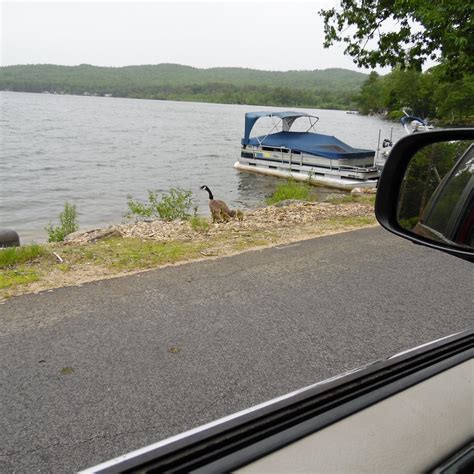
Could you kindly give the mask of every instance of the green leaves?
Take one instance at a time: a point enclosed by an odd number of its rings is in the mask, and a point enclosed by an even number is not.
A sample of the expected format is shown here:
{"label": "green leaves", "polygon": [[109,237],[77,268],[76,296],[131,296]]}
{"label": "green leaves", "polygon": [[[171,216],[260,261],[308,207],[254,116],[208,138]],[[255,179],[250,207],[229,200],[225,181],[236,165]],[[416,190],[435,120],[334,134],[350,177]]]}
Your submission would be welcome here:
{"label": "green leaves", "polygon": [[414,70],[402,70],[397,68],[387,75],[381,77],[373,71],[362,87],[358,100],[359,109],[363,114],[386,112],[392,117],[397,118],[405,107],[411,109],[413,114],[424,118],[428,117],[432,119],[436,118],[452,124],[467,123],[472,122],[474,113],[474,79],[472,75],[466,75],[455,81],[446,81],[445,65],[440,65],[424,73]]}
{"label": "green leaves", "polygon": [[[448,62],[450,67],[446,71],[450,78],[460,78],[464,73],[472,74],[474,53],[472,43],[474,32],[472,16],[474,7],[470,3],[463,0],[433,0],[429,2],[422,2],[414,0],[341,0],[340,4],[341,10],[332,8],[318,12],[323,17],[325,37],[324,46],[329,47],[336,42],[346,43],[345,53],[353,57],[358,66],[369,68],[388,66],[420,70],[427,59]],[[375,40],[377,47],[371,47]]]}
{"label": "green leaves", "polygon": [[127,203],[129,210],[125,217],[130,218],[134,216],[142,218],[160,218],[169,221],[180,219],[185,221],[192,216],[191,209],[195,214],[197,206],[192,191],[177,187],[170,189],[167,193],[163,193],[160,201],[158,200],[156,191],[148,190],[148,203],[144,203],[136,201],[129,197]]}
{"label": "green leaves", "polygon": [[60,224],[59,226],[53,226],[50,222],[45,229],[49,235],[48,242],[59,242],[64,241],[65,237],[71,233],[77,231],[79,227],[77,221],[77,213],[75,205],[71,205],[66,201],[63,212],[61,212],[59,216]]}

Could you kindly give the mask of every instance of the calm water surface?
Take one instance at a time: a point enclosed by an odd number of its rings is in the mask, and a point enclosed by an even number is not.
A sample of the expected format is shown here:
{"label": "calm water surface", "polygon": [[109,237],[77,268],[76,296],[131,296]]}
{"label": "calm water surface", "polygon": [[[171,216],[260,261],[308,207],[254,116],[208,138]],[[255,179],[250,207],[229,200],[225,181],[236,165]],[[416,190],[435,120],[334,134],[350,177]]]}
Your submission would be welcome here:
{"label": "calm water surface", "polygon": [[[0,92],[1,109],[0,124],[0,228],[13,228],[19,233],[22,242],[47,240],[44,228],[49,222],[56,223],[66,201],[77,205],[81,230],[121,222],[127,209],[127,196],[145,200],[149,189],[165,192],[171,187],[179,186],[191,190],[199,200],[199,213],[208,215],[207,194],[199,189],[202,184],[208,184],[216,197],[223,199],[233,207],[248,208],[259,206],[280,181],[274,178],[241,173],[232,168],[239,155],[245,113],[254,110],[284,110],[269,107],[73,96]],[[334,135],[353,146],[373,149],[377,147],[378,131],[382,129],[382,139],[390,136],[392,125],[395,140],[404,134],[402,127],[375,118],[347,114],[342,111],[303,109],[320,117],[316,130],[321,133]],[[271,122],[263,122],[256,131],[263,133],[269,130]],[[330,191],[321,189],[321,195]]]}

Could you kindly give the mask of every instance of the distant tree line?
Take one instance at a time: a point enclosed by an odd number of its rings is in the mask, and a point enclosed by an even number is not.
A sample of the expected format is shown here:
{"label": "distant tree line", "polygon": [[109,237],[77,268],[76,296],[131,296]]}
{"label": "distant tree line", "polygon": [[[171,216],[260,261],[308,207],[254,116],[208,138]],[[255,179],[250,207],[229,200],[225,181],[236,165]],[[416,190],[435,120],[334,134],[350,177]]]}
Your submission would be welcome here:
{"label": "distant tree line", "polygon": [[425,72],[409,69],[395,68],[389,75],[381,76],[373,71],[369,75],[342,69],[306,71],[271,72],[240,68],[221,68],[201,69],[172,64],[149,65],[118,68],[108,68],[83,65],[73,67],[52,65],[31,65],[0,67],[0,90],[28,92],[107,96],[134,98],[290,107],[304,107],[330,109],[357,110],[364,114],[382,114],[396,120],[403,114],[403,109],[408,108],[416,115],[453,124],[473,123],[474,80],[471,73],[466,71],[455,79],[447,79],[446,66],[437,66]]}
{"label": "distant tree line", "polygon": [[120,68],[104,68],[85,65],[73,67],[46,65],[12,66],[0,68],[0,90],[64,94],[91,95],[150,99],[177,100],[223,103],[343,109],[356,108],[356,97],[362,83],[367,76],[357,72],[340,69],[332,69],[321,71],[300,71],[274,72],[237,68],[216,68],[207,70],[175,65],[166,64],[154,66],[139,66]]}

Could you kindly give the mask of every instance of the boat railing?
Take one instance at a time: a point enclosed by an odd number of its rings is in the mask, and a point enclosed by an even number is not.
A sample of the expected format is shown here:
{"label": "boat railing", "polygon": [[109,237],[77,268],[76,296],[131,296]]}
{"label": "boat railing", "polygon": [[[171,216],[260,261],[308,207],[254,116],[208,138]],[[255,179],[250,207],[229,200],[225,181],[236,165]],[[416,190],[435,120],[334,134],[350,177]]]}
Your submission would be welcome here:
{"label": "boat railing", "polygon": [[[308,133],[312,130],[314,130],[315,134],[316,132],[314,128],[314,127],[317,123],[319,121],[319,117],[313,116],[312,117],[308,117],[309,119],[310,126],[306,131],[306,133]],[[313,123],[311,120],[311,118],[314,118],[315,120]]]}
{"label": "boat railing", "polygon": [[[344,171],[358,172],[363,173],[372,172],[378,170],[378,167],[373,165],[367,166],[343,165],[338,164],[340,163],[333,163],[334,159],[329,159],[329,168],[332,172],[333,169]],[[271,147],[267,147],[268,151],[272,151],[276,153],[280,153],[280,158],[282,163],[284,163],[285,159],[289,161],[290,168],[293,163],[293,150],[290,148],[282,146],[282,147],[273,146]],[[298,165],[303,166],[303,154],[299,153],[295,153],[298,159]],[[249,146],[248,148],[257,151],[259,147],[255,146]]]}

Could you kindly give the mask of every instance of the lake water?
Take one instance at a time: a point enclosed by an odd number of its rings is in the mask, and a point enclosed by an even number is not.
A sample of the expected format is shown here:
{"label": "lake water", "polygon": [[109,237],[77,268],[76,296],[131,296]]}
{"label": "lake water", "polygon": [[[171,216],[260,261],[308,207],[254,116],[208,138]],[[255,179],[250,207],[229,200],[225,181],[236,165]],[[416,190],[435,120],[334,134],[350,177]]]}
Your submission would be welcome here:
{"label": "lake water", "polygon": [[[81,230],[122,222],[127,208],[127,196],[142,200],[146,199],[148,189],[164,192],[177,186],[192,190],[199,203],[199,214],[208,215],[207,194],[199,189],[201,185],[208,184],[216,198],[223,199],[232,207],[249,208],[260,206],[280,181],[274,178],[237,172],[232,166],[239,157],[245,112],[256,110],[283,110],[270,107],[214,104],[5,92],[0,92],[1,109],[0,124],[0,228],[13,228],[19,233],[22,242],[43,241],[48,237],[43,228],[50,222],[56,224],[66,200],[76,205]],[[376,118],[347,114],[342,111],[298,109],[320,116],[316,131],[333,135],[355,147],[376,149],[379,129],[383,139],[390,136],[392,126],[394,140],[404,135],[403,127]],[[263,122],[256,131],[263,133],[269,130],[268,123]],[[332,191],[321,189],[322,194]]]}

